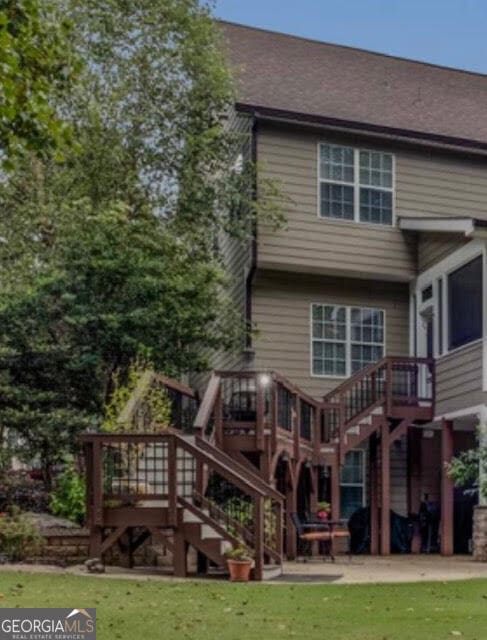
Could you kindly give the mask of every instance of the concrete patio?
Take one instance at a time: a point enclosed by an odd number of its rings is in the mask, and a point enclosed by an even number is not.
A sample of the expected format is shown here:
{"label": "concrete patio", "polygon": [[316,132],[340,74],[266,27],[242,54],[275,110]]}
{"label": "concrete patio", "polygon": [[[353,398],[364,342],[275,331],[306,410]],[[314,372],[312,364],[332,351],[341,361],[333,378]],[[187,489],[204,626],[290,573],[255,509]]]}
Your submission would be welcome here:
{"label": "concrete patio", "polygon": [[462,556],[444,557],[437,555],[396,555],[387,557],[355,556],[350,562],[348,557],[338,557],[333,564],[329,559],[325,562],[315,559],[305,562],[285,562],[283,568],[283,574],[271,582],[286,583],[310,583],[349,584],[388,583],[438,581],[446,581],[479,578],[487,578],[487,563],[474,562],[470,556]]}

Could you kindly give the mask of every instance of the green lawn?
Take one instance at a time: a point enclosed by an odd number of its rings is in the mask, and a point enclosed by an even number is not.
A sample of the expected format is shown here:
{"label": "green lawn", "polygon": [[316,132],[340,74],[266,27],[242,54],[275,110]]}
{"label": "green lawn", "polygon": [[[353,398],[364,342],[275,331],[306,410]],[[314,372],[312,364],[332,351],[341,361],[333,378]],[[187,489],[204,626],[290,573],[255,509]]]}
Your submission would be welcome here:
{"label": "green lawn", "polygon": [[213,582],[185,583],[87,578],[83,577],[2,572],[0,576],[0,606],[97,607],[98,639],[149,640],[197,639],[202,640],[268,640],[289,638],[331,640],[445,640],[457,637],[466,640],[485,640],[487,636],[487,579],[461,582],[370,586],[288,585],[236,585]]}

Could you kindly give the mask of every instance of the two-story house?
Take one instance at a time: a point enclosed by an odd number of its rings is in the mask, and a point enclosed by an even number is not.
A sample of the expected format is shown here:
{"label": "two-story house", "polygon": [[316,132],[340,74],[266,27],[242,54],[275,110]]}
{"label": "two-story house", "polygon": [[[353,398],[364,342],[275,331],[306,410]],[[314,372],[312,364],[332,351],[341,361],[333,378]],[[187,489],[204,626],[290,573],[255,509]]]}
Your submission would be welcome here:
{"label": "two-story house", "polygon": [[[444,553],[469,550],[472,505],[462,490],[454,490],[443,465],[452,455],[475,445],[475,429],[487,421],[486,265],[487,221],[487,76],[228,23],[220,23],[230,62],[237,76],[238,95],[232,124],[250,135],[253,160],[257,163],[260,175],[276,179],[286,199],[286,226],[276,232],[259,224],[249,245],[229,242],[225,254],[232,274],[236,303],[256,331],[240,354],[220,354],[215,364],[218,369],[278,371],[316,400],[333,402],[333,391],[388,356],[417,358],[414,380],[408,371],[413,360],[403,361],[402,395],[413,395],[418,406],[434,392],[434,409],[428,419],[408,421],[408,413],[386,428],[400,427],[387,450],[380,445],[381,433],[367,433],[341,459],[337,514],[345,518],[361,507],[389,509],[404,517],[417,512],[424,501],[441,506],[441,545]],[[374,481],[374,467],[387,456],[388,474]],[[382,515],[377,526],[387,528],[388,515]],[[386,374],[378,370],[375,383],[380,386]]]}

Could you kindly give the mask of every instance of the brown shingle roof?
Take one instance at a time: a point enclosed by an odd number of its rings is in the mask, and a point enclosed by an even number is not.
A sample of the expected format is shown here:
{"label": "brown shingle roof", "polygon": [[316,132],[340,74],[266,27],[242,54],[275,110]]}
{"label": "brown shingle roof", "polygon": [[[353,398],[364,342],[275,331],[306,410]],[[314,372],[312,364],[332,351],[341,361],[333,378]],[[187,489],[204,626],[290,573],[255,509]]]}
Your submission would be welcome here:
{"label": "brown shingle roof", "polygon": [[437,66],[347,47],[325,43],[220,21],[227,43],[232,66],[236,68],[238,79],[238,102],[244,105],[331,119],[393,129],[474,142],[480,147],[487,147],[487,75]]}

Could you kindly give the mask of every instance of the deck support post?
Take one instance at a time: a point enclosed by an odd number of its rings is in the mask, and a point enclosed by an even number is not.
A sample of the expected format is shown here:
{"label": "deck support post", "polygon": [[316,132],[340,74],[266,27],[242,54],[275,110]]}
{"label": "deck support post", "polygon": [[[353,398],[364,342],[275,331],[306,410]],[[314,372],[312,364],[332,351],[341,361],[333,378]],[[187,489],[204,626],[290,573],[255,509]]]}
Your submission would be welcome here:
{"label": "deck support post", "polygon": [[453,555],[454,549],[454,537],[453,533],[454,529],[454,509],[453,480],[448,476],[447,466],[451,461],[454,452],[453,431],[453,421],[443,420],[442,424],[441,439],[441,554],[445,556],[449,556]]}
{"label": "deck support post", "polygon": [[369,454],[370,498],[370,551],[371,555],[378,555],[379,551],[379,514],[378,491],[378,441],[377,434],[373,433],[370,437]]}
{"label": "deck support post", "polygon": [[[291,514],[297,512],[297,488],[292,480],[288,468],[287,474],[286,509],[286,557],[291,560],[295,558],[297,553],[297,540],[295,527],[291,519]],[[290,461],[286,464],[291,465]]]}
{"label": "deck support post", "polygon": [[176,531],[174,537],[173,553],[173,557],[174,577],[187,577],[187,548],[188,546],[182,534]]}
{"label": "deck support post", "polygon": [[89,551],[90,558],[98,558],[102,561],[102,545],[103,543],[102,528],[97,526],[93,526],[90,528]]}
{"label": "deck support post", "polygon": [[332,520],[336,521],[340,519],[340,477],[339,454],[337,454],[336,458],[331,466],[331,474],[330,478],[331,486],[331,508]]}
{"label": "deck support post", "polygon": [[381,519],[380,542],[380,551],[381,555],[390,555],[390,452],[389,429],[389,424],[387,420],[382,424],[381,433]]}
{"label": "deck support post", "polygon": [[254,545],[255,555],[254,578],[257,582],[263,580],[264,568],[264,500],[262,496],[256,496],[254,500],[254,528],[255,534]]}

